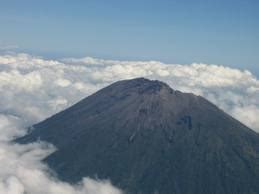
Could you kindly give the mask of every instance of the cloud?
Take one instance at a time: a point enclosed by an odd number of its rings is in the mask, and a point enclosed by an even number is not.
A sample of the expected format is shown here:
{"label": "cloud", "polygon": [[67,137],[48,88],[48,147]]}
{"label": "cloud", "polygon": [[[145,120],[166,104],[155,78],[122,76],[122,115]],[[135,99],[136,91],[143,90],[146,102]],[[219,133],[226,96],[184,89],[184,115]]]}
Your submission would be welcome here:
{"label": "cloud", "polygon": [[22,116],[29,124],[43,119],[73,104],[79,100],[105,86],[117,80],[126,79],[137,77],[145,77],[153,79],[158,79],[167,82],[172,88],[186,92],[192,92],[205,97],[233,116],[253,129],[259,132],[259,120],[248,118],[244,113],[248,111],[250,115],[256,115],[259,108],[259,81],[251,72],[217,65],[200,64],[194,63],[189,65],[171,64],[166,64],[156,61],[129,61],[107,60],[93,58],[89,57],[83,58],[72,58],[60,60],[46,60],[40,57],[34,56],[28,54],[20,53],[21,54],[0,55],[0,90],[3,94],[0,101],[1,111],[9,112],[18,116]]}
{"label": "cloud", "polygon": [[129,61],[107,60],[93,58],[89,57],[83,58],[73,58],[58,60],[47,60],[41,57],[31,55],[22,53],[10,54],[0,55],[0,148],[0,165],[5,167],[0,169],[0,193],[20,194],[24,193],[31,194],[52,194],[60,193],[79,194],[83,193],[98,194],[120,193],[120,191],[112,186],[108,181],[98,181],[85,178],[77,185],[72,185],[62,182],[52,176],[49,168],[40,162],[42,158],[51,153],[55,149],[50,145],[40,142],[23,146],[11,144],[10,141],[13,137],[20,136],[26,133],[26,127],[52,115],[64,109],[101,88],[117,80],[126,79],[137,77],[146,77],[152,79],[158,79],[166,82],[174,89],[197,94],[207,98],[228,113],[250,127],[259,133],[259,119],[256,118],[259,113],[259,81],[251,72],[222,66],[220,65],[194,63],[189,65],[171,64],[166,64],[156,61]]}

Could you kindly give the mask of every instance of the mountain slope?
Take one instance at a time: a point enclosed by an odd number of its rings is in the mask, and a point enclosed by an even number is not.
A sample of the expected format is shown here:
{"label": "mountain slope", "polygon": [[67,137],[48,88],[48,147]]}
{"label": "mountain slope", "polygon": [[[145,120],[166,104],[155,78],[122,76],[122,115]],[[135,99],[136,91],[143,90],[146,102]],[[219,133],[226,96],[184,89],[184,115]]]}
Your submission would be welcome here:
{"label": "mountain slope", "polygon": [[28,143],[39,139],[53,143],[59,149],[44,160],[57,174],[63,180],[70,182],[76,182],[85,176],[103,179],[110,179],[114,185],[131,194],[150,194],[154,193],[167,194],[173,193],[178,194],[252,194],[259,193],[259,135],[225,113],[202,97],[173,90],[167,85],[161,82],[140,78],[117,82],[84,99],[73,106],[35,125],[29,134],[16,140],[21,143]]}

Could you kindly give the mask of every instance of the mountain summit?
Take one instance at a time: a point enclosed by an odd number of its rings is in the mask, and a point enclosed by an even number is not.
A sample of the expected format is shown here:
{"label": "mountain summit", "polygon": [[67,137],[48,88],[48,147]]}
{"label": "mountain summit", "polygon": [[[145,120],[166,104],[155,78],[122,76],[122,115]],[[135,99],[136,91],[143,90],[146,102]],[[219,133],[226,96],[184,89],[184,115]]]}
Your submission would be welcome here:
{"label": "mountain summit", "polygon": [[87,176],[92,178],[109,179],[116,186],[124,190],[126,194],[259,194],[259,135],[224,112],[202,97],[189,93],[184,93],[171,89],[166,83],[140,78],[129,80],[119,81],[105,88],[86,98],[69,108],[33,126],[29,133],[16,141],[20,143],[25,143],[42,140],[53,144],[59,149],[44,160],[56,173],[60,179],[73,183],[78,181]]}

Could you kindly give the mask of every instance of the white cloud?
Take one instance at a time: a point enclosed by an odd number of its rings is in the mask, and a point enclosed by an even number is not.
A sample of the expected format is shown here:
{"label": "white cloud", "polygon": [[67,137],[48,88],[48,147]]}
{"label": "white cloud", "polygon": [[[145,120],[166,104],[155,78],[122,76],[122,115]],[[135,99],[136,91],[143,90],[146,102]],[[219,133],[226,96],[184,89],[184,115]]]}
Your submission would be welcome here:
{"label": "white cloud", "polygon": [[[28,90],[33,91],[41,86],[42,82],[41,76],[37,72],[21,73],[20,72],[16,70],[12,70],[12,71],[5,72],[5,71],[0,72],[0,86],[2,87],[11,88],[24,91],[24,90]],[[20,84],[17,84],[18,83]]]}
{"label": "white cloud", "polygon": [[19,136],[25,133],[25,127],[37,122],[71,105],[101,88],[117,80],[126,79],[137,77],[144,77],[162,80],[169,84],[172,88],[186,92],[192,92],[207,98],[227,112],[256,131],[259,131],[259,119],[256,118],[259,113],[259,80],[249,72],[218,65],[196,64],[185,65],[175,64],[166,64],[155,61],[127,61],[105,60],[88,57],[80,59],[46,60],[40,57],[30,55],[21,53],[23,54],[16,54],[0,55],[0,147],[0,166],[6,166],[0,170],[0,194],[13,193],[43,194],[64,193],[78,194],[83,193],[102,193],[106,194],[119,192],[107,182],[96,181],[85,178],[80,185],[74,186],[59,181],[49,175],[47,167],[40,162],[42,158],[51,152],[53,148],[39,143],[23,146],[9,144],[9,140],[15,136]]}
{"label": "white cloud", "polygon": [[199,64],[195,63],[190,65],[166,64],[155,61],[127,61],[105,60],[88,57],[80,59],[48,60],[38,57],[20,53],[0,56],[0,90],[4,91],[0,103],[2,111],[11,112],[23,117],[27,120],[33,122],[38,121],[76,102],[80,99],[117,80],[139,77],[147,77],[153,79],[159,79],[168,83],[172,88],[188,92],[192,92],[207,98],[227,112],[253,129],[259,131],[259,120],[251,122],[251,119],[248,119],[242,114],[237,113],[237,109],[245,111],[253,105],[252,113],[259,108],[259,80],[249,72],[218,65]]}
{"label": "white cloud", "polygon": [[65,79],[58,79],[58,81],[57,79],[55,83],[59,86],[64,87],[65,87],[69,86],[71,83],[69,80]]}

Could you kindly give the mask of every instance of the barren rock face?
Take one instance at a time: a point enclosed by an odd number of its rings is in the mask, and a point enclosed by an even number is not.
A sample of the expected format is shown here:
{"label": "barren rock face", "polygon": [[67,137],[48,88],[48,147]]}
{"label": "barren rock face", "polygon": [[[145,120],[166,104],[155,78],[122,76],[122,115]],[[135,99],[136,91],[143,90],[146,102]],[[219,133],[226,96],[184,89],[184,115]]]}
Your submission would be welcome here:
{"label": "barren rock face", "polygon": [[70,182],[76,182],[85,176],[102,179],[110,179],[113,184],[129,194],[151,194],[155,193],[164,194],[254,194],[259,193],[259,135],[228,115],[211,103],[202,97],[174,90],[164,83],[157,81],[153,81],[141,78],[131,80],[119,81],[86,98],[69,108],[35,125],[29,134],[16,140],[21,143],[31,142],[40,139],[54,144],[59,149],[46,158],[45,162],[55,171],[60,179]]}

